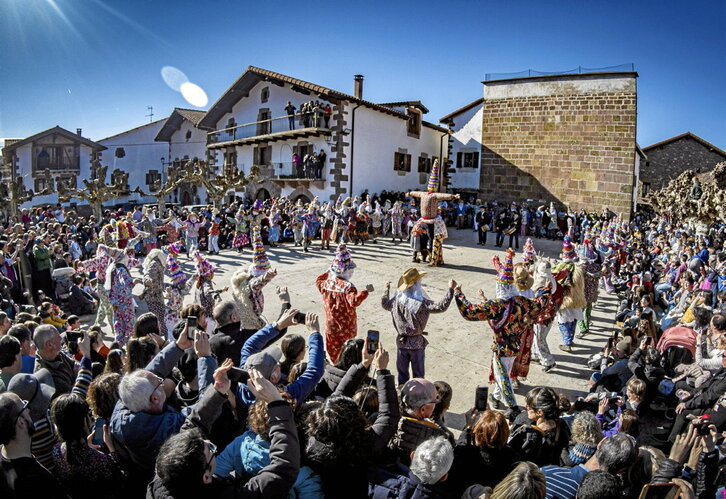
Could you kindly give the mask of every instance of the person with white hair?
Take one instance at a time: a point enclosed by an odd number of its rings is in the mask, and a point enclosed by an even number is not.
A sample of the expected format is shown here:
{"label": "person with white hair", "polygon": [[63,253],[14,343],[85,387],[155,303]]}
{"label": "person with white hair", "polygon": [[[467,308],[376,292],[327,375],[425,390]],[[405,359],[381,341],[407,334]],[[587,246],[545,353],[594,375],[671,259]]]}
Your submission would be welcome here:
{"label": "person with white hair", "polygon": [[143,296],[148,306],[149,311],[153,313],[159,320],[159,330],[163,338],[167,338],[167,327],[164,318],[166,309],[164,299],[164,271],[167,261],[167,254],[160,249],[154,247],[148,254],[143,263],[143,283],[144,287]]}
{"label": "person with white hair", "polygon": [[445,481],[454,459],[454,452],[451,443],[442,435],[422,442],[411,455],[411,464],[409,468],[400,462],[371,469],[369,473],[369,497],[443,497],[447,495],[440,487],[440,483]]}
{"label": "person with white hair", "polygon": [[428,273],[419,271],[415,268],[408,268],[399,279],[396,292],[389,298],[391,282],[386,282],[386,288],[381,300],[381,304],[384,310],[391,312],[393,325],[396,332],[398,383],[402,386],[409,378],[409,365],[414,378],[425,378],[425,348],[429,344],[423,334],[431,313],[444,313],[450,305],[454,295],[454,289],[457,284],[454,280],[449,280],[449,287],[445,295],[437,302],[432,301],[422,286],[422,279]]}

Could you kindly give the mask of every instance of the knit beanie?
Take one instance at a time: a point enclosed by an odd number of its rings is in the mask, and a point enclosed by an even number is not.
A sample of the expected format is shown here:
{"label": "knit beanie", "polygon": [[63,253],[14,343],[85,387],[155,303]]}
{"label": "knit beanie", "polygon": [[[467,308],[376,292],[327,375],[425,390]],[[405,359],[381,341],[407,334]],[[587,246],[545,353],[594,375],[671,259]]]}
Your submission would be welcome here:
{"label": "knit beanie", "polygon": [[596,452],[597,446],[590,445],[583,443],[578,443],[571,448],[569,453],[569,457],[573,464],[574,465],[578,465],[583,463],[587,461]]}

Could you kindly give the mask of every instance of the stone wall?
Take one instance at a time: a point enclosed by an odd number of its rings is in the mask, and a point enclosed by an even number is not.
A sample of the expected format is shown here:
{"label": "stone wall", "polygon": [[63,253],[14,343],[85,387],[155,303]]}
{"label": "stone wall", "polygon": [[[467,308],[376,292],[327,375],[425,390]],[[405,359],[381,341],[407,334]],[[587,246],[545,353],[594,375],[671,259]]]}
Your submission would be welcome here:
{"label": "stone wall", "polygon": [[688,135],[682,138],[669,143],[658,146],[646,148],[647,161],[641,165],[640,181],[644,184],[649,184],[648,190],[652,192],[665,186],[671,179],[675,178],[683,172],[692,169],[700,168],[701,172],[711,171],[717,163],[726,160],[726,156]]}
{"label": "stone wall", "polygon": [[574,209],[601,210],[605,206],[627,217],[631,214],[634,177],[637,103],[635,73],[594,75],[564,75],[493,82],[485,82],[485,93],[482,135],[482,163],[480,181],[480,192],[483,200],[518,201],[530,199],[570,206]]}

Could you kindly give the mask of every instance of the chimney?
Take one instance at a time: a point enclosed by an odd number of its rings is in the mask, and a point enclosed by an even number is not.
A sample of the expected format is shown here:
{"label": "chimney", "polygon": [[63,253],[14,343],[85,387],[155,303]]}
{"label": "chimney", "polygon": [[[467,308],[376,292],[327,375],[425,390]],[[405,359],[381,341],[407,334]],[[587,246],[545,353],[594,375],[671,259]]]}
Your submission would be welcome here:
{"label": "chimney", "polygon": [[357,74],[359,75],[354,75],[354,96],[359,99],[362,99],[363,89],[363,83],[364,75]]}
{"label": "chimney", "polygon": [[82,129],[77,127],[76,132],[78,136],[82,136]]}

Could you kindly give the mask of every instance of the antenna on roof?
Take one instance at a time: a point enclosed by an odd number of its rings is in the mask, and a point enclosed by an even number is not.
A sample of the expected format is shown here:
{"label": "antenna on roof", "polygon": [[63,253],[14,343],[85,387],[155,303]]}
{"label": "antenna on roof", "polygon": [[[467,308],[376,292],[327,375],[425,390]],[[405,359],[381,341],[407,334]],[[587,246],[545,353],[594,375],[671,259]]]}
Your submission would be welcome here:
{"label": "antenna on roof", "polygon": [[153,120],[153,116],[154,116],[153,110],[153,106],[147,106],[147,110],[149,111],[149,114],[145,115],[145,116],[150,118],[150,124]]}

